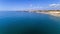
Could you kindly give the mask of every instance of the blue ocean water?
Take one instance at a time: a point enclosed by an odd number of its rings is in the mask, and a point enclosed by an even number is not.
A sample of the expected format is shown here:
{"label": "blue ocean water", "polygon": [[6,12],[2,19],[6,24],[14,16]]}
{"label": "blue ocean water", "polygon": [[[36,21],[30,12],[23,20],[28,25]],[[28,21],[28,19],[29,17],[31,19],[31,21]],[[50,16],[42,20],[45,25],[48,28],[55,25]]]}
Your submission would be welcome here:
{"label": "blue ocean water", "polygon": [[28,12],[24,12],[14,11],[0,11],[0,34],[60,34],[60,18],[56,18],[52,16],[45,14],[41,14]]}

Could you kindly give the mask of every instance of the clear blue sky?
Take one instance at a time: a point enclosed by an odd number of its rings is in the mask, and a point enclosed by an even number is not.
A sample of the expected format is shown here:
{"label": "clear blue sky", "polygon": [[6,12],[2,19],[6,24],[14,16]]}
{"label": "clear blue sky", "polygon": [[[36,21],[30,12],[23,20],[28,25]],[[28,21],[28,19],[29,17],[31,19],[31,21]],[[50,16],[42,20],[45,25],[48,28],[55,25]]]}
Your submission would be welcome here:
{"label": "clear blue sky", "polygon": [[0,0],[0,10],[22,10],[35,9],[52,9],[51,5],[52,6],[56,6],[52,8],[55,9],[60,9],[60,0]]}

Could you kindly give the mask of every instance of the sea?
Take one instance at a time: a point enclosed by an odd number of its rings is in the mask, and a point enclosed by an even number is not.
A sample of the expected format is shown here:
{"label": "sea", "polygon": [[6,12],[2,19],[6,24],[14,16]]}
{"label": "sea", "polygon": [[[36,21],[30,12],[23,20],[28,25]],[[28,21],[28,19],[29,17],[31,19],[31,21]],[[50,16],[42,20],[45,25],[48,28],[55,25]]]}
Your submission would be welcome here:
{"label": "sea", "polygon": [[18,11],[0,11],[0,34],[60,34],[60,17],[58,17],[46,14],[38,13],[32,12]]}

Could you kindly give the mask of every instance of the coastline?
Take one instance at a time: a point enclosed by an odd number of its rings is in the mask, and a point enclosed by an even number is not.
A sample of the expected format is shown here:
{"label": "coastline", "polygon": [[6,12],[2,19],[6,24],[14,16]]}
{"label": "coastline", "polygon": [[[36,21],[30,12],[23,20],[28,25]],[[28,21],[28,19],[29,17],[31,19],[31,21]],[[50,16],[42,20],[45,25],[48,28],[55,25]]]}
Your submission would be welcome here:
{"label": "coastline", "polygon": [[39,13],[51,15],[56,17],[60,17],[60,10],[29,10],[29,12],[32,12]]}

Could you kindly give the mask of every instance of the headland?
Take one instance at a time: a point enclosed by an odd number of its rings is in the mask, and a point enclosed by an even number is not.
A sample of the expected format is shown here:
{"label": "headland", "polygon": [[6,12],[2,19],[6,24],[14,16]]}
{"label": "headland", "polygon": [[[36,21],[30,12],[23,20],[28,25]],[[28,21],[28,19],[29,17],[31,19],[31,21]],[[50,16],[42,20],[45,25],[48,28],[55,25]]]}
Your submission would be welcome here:
{"label": "headland", "polygon": [[60,17],[60,10],[27,10],[27,12],[32,12],[39,13],[48,14],[53,16]]}

